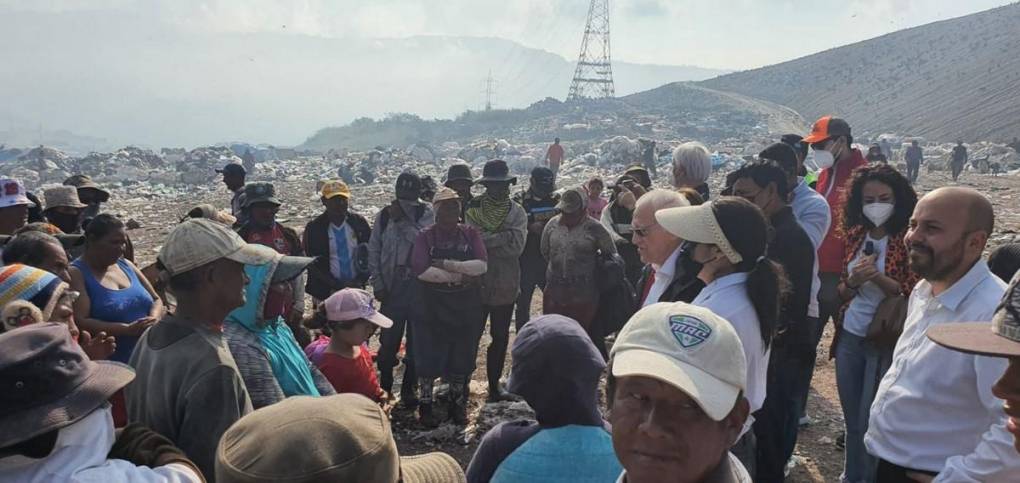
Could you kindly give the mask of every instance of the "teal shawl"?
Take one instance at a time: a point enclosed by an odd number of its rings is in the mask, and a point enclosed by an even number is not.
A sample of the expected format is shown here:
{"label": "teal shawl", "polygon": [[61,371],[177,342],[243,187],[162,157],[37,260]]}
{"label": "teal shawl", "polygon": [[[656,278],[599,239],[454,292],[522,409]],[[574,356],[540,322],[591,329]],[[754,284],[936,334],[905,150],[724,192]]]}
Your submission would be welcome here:
{"label": "teal shawl", "polygon": [[321,396],[314,383],[306,356],[297,343],[292,332],[280,316],[272,320],[262,320],[264,304],[277,263],[273,262],[265,265],[245,265],[245,271],[250,281],[246,288],[246,300],[245,305],[234,310],[227,317],[228,323],[234,323],[257,335],[268,356],[275,378],[286,396],[302,395]]}

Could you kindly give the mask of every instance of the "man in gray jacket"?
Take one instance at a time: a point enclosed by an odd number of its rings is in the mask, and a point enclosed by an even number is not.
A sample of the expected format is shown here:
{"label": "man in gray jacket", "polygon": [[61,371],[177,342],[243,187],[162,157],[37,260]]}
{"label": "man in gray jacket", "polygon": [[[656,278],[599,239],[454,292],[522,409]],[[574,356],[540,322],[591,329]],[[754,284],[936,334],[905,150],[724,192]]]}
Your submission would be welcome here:
{"label": "man in gray jacket", "polygon": [[488,269],[482,279],[481,293],[483,308],[483,318],[489,318],[491,342],[487,354],[487,374],[489,386],[489,402],[513,399],[501,385],[500,380],[504,367],[509,340],[509,329],[514,307],[520,288],[520,270],[519,259],[524,250],[527,231],[527,214],[521,206],[510,199],[510,185],[516,183],[516,178],[509,175],[509,168],[503,160],[493,160],[486,163],[483,169],[483,177],[477,182],[485,187],[485,193],[469,202],[465,215],[466,223],[476,227],[482,235],[488,255]]}
{"label": "man in gray jacket", "polygon": [[415,239],[420,231],[434,223],[434,213],[431,207],[419,199],[422,186],[421,180],[415,173],[405,172],[398,176],[395,189],[396,199],[376,215],[369,243],[369,265],[374,295],[381,303],[381,313],[393,320],[393,326],[381,332],[377,363],[380,373],[380,386],[392,397],[393,369],[398,363],[397,356],[406,327],[407,333],[407,353],[404,359],[405,370],[401,385],[401,404],[412,409],[416,404],[415,389],[416,377],[412,354],[411,321],[419,307],[414,278],[410,268],[410,255]]}

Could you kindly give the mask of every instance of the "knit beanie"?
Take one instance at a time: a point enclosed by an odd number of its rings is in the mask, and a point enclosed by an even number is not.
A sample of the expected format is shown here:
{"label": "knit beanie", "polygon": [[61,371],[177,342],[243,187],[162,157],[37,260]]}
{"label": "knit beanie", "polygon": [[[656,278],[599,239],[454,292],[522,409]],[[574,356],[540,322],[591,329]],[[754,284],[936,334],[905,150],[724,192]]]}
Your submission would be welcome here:
{"label": "knit beanie", "polygon": [[10,302],[17,300],[26,300],[30,302],[41,310],[44,320],[49,321],[59,298],[67,289],[68,285],[52,273],[30,266],[19,264],[4,266],[0,272],[0,310]]}

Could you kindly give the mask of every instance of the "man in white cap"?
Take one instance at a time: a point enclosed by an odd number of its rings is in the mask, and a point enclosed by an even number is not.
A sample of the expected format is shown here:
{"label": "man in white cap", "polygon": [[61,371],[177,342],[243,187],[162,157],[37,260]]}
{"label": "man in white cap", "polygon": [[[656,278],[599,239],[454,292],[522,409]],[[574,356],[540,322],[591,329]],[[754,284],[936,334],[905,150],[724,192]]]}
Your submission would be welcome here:
{"label": "man in white cap", "polygon": [[24,185],[19,180],[10,178],[0,178],[0,235],[13,235],[16,230],[28,223],[28,208],[36,206],[27,196]]}
{"label": "man in white cap", "polygon": [[169,287],[178,300],[176,313],[165,317],[140,338],[129,362],[136,372],[136,379],[125,391],[129,421],[142,423],[169,438],[188,454],[210,480],[213,474],[216,446],[222,434],[232,423],[253,410],[249,395],[223,336],[223,321],[232,310],[244,304],[247,279],[243,265],[260,265],[272,262],[272,257],[245,242],[228,227],[208,219],[189,219],[178,225],[170,232],[158,256],[158,262],[169,277]]}
{"label": "man in white cap", "polygon": [[729,451],[739,436],[749,413],[749,402],[744,396],[746,365],[740,340],[731,325],[708,309],[679,302],[653,304],[638,311],[621,331],[613,348],[608,392],[614,449],[625,471],[618,481],[622,483],[671,482],[751,482],[750,478],[743,466]]}

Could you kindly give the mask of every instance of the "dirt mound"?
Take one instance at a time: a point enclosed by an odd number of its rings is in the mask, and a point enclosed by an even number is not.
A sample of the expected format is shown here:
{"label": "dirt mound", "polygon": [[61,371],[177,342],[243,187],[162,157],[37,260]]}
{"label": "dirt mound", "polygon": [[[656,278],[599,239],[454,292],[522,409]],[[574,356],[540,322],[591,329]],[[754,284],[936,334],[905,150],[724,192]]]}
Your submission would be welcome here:
{"label": "dirt mound", "polygon": [[1014,4],[979,13],[901,31],[772,66],[722,76],[699,84],[715,89],[738,93],[791,107],[810,120],[832,113],[845,117],[859,134],[896,132],[944,141],[1009,141],[1020,132],[1020,64],[1020,4]]}

